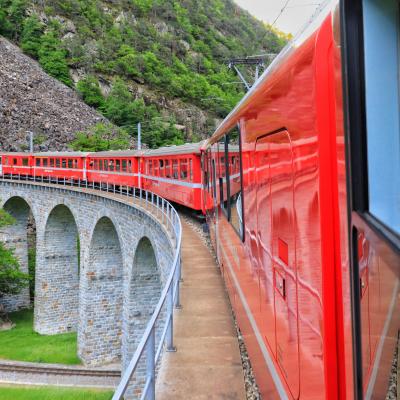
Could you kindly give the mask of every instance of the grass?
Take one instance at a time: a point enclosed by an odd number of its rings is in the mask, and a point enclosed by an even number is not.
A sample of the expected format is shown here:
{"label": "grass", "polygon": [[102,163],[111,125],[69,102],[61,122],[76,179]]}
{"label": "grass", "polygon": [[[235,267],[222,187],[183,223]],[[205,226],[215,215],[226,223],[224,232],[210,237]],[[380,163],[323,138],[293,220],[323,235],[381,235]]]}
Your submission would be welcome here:
{"label": "grass", "polygon": [[31,362],[54,363],[67,364],[72,365],[81,363],[77,355],[77,333],[71,333],[47,336],[39,334],[33,331],[33,309],[28,309],[9,314],[11,320],[17,325],[14,329],[0,332],[0,359],[4,359]]}
{"label": "grass", "polygon": [[111,391],[104,391],[92,389],[76,389],[52,387],[34,387],[0,386],[0,399],[5,400],[80,400],[111,400],[113,392]]}

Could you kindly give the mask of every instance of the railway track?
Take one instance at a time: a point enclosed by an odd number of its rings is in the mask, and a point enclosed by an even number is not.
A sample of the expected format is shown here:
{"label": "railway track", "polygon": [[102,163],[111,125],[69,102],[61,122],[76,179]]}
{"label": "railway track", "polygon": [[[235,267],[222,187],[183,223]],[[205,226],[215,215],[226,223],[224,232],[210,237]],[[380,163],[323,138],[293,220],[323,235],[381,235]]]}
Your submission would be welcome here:
{"label": "railway track", "polygon": [[53,364],[48,364],[34,363],[0,360],[0,383],[16,384],[70,386],[110,388],[115,388],[121,377],[121,371],[115,366],[94,368]]}

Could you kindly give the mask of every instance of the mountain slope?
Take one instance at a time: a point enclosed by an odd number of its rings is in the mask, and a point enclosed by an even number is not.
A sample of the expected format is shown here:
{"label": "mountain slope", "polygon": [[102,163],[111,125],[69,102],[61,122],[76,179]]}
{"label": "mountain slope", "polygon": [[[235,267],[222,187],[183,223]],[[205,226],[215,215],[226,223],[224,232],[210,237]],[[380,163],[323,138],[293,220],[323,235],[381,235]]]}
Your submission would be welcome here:
{"label": "mountain slope", "polygon": [[76,92],[45,74],[37,63],[25,55],[15,46],[0,36],[0,150],[11,151],[27,150],[29,141],[29,131],[35,132],[35,150],[63,150],[68,148],[68,144],[74,139],[74,132],[84,130],[99,123],[106,123],[105,118],[81,101]]}
{"label": "mountain slope", "polygon": [[226,66],[228,58],[265,53],[278,53],[287,40],[285,36],[258,21],[234,4],[232,0],[63,0],[0,0],[0,32],[19,44],[26,53],[37,59],[45,70],[69,86],[77,86],[84,100],[89,104],[97,108],[112,121],[133,133],[135,124],[139,121],[144,122],[144,140],[152,146],[189,140],[208,133],[215,127],[215,120],[224,117],[243,95],[242,85],[237,83],[238,79]]}

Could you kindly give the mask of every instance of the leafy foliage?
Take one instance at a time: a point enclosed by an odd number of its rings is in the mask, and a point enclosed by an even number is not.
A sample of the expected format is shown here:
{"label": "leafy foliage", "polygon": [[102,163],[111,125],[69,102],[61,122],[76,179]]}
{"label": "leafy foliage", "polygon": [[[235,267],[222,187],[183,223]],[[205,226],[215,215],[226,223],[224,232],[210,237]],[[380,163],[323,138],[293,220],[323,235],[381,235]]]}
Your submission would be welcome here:
{"label": "leafy foliage", "polygon": [[102,151],[123,149],[129,147],[129,137],[125,130],[119,129],[116,131],[112,126],[101,123],[99,123],[88,132],[78,132],[75,140],[70,144],[74,151],[84,151],[95,152]]}
{"label": "leafy foliage", "polygon": [[[160,97],[177,98],[206,110],[210,116],[222,118],[226,116],[244,94],[242,85],[236,83],[238,79],[227,67],[227,59],[263,53],[278,53],[288,40],[288,36],[256,20],[230,0],[123,0],[110,2],[103,0],[0,0],[0,33],[20,43],[24,51],[36,58],[47,72],[67,85],[72,86],[69,68],[83,69],[88,76],[77,83],[77,89],[88,104],[99,109],[117,125],[131,129],[137,121],[145,122],[155,132],[146,139],[151,146],[182,141],[184,135],[180,132],[168,130],[175,125],[172,117],[160,118],[160,110],[131,96],[122,86],[133,82],[144,84]],[[110,96],[104,98],[97,80],[99,75],[115,81]],[[250,71],[243,71],[247,78],[252,80]],[[46,27],[42,21],[43,12],[46,17]],[[34,6],[27,15],[27,6]],[[42,13],[36,15],[32,9]],[[72,24],[74,29],[66,28]]]}
{"label": "leafy foliage", "polygon": [[[19,263],[15,256],[12,249],[7,249],[3,243],[0,243],[0,299],[6,295],[18,294],[21,290],[29,284],[29,275],[26,274],[20,271]],[[5,226],[12,225],[15,221],[12,217],[3,210],[0,209],[0,228]]]}

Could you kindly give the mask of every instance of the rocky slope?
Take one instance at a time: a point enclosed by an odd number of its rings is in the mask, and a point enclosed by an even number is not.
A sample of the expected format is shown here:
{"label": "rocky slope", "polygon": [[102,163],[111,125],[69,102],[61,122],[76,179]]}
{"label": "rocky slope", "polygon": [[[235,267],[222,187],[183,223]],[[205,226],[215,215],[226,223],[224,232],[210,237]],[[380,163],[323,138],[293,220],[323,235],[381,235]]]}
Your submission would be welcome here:
{"label": "rocky slope", "polygon": [[105,118],[81,101],[75,91],[65,86],[55,79],[48,76],[36,62],[22,53],[20,49],[0,36],[0,150],[10,151],[27,150],[29,141],[29,131],[34,132],[35,142],[35,150],[63,150],[68,148],[68,144],[75,136],[75,132],[84,130],[100,122],[106,122]]}

